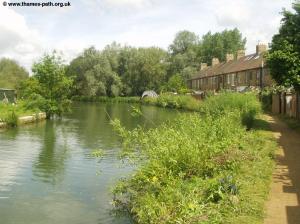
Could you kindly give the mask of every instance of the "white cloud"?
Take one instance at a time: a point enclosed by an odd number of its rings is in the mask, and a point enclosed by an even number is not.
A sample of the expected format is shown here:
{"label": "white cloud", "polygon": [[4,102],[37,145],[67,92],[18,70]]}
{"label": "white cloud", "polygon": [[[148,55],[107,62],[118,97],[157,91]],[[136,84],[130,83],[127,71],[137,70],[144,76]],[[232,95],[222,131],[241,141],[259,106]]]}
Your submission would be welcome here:
{"label": "white cloud", "polygon": [[148,5],[151,4],[151,0],[103,0],[103,3],[107,5],[109,5],[115,7],[123,7],[127,6],[140,8]]}
{"label": "white cloud", "polygon": [[37,31],[30,29],[27,24],[24,17],[13,10],[7,7],[2,7],[2,2],[1,0],[0,15],[0,57],[7,57],[12,58],[18,61],[28,69],[30,68],[33,59],[37,57],[42,51],[41,39]]}
{"label": "white cloud", "polygon": [[293,0],[212,0],[208,1],[198,0],[95,0],[71,0],[72,6],[65,9],[14,8],[2,7],[3,0],[0,0],[0,57],[5,56],[13,58],[29,68],[34,60],[40,57],[45,51],[50,52],[55,49],[59,51],[63,51],[65,59],[69,61],[84,49],[92,45],[100,48],[114,41],[125,43],[136,46],[158,46],[166,49],[173,39],[176,32],[185,29],[192,31],[201,36],[209,31],[215,32],[237,27],[247,39],[247,45],[248,53],[253,52],[258,41],[269,43],[272,37],[278,30],[281,16],[279,13],[283,7],[291,8]]}

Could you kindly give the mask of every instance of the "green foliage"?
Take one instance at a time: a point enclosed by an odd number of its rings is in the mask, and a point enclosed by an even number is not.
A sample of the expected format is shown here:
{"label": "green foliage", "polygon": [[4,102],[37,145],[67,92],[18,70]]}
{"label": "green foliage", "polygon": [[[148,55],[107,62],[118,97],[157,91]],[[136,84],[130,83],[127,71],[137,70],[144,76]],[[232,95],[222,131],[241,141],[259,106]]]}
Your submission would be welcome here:
{"label": "green foliage", "polygon": [[299,40],[300,32],[300,3],[296,2],[293,6],[295,13],[290,12],[285,10],[283,12],[283,17],[280,29],[279,30],[279,34],[274,35],[273,38],[270,51],[267,57],[267,63],[272,75],[273,79],[280,85],[287,87],[294,87],[296,91],[300,91],[300,44]]}
{"label": "green foliage", "polygon": [[212,58],[216,57],[217,58],[221,61],[225,61],[226,59],[226,54],[229,53],[236,54],[237,50],[245,49],[246,40],[247,39],[242,37],[242,35],[239,30],[236,28],[232,30],[225,30],[222,32],[213,34],[209,32],[205,35],[202,38],[202,43],[201,47],[203,62],[205,62],[209,64],[211,64]]}
{"label": "green foliage", "polygon": [[152,47],[150,48],[144,48],[122,47],[114,43],[106,47],[103,51],[99,51],[92,47],[84,51],[82,55],[72,61],[67,70],[68,76],[73,77],[75,84],[74,95],[91,97],[102,96],[109,96],[114,97],[122,95],[141,95],[143,91],[151,89],[158,90],[162,83],[164,83],[166,79],[166,61],[167,53],[161,49]]}
{"label": "green foliage", "polygon": [[177,95],[165,93],[156,98],[153,98],[147,97],[142,100],[141,103],[145,104],[154,105],[161,107],[177,109],[180,109],[192,111],[198,111],[200,107],[200,101],[197,100],[190,95]]}
{"label": "green foliage", "polygon": [[51,55],[46,55],[38,62],[34,64],[32,69],[33,73],[33,77],[27,80],[20,85],[20,95],[30,101],[33,107],[38,107],[42,111],[46,112],[48,118],[54,115],[60,115],[69,109],[70,102],[69,97],[72,84],[72,80],[65,75],[65,67],[62,63],[61,58],[54,53]]}
{"label": "green foliage", "polygon": [[36,113],[40,111],[38,109],[33,107],[30,110],[28,107],[28,102],[24,101],[18,101],[17,104],[10,104],[0,103],[0,122],[5,122],[8,126],[13,127],[17,126],[18,124],[18,119],[20,116],[31,115]]}
{"label": "green foliage", "polygon": [[[141,96],[145,90],[151,90],[158,91],[163,83],[165,83],[167,74],[167,65],[166,61],[167,57],[167,53],[162,49],[158,48],[150,47],[152,48],[125,48],[121,55],[122,56],[120,67],[122,67],[123,74],[121,74],[122,80],[127,89],[127,94],[137,96]],[[122,58],[125,56],[127,58]]]}
{"label": "green foliage", "polygon": [[21,81],[25,80],[29,75],[27,71],[16,62],[10,59],[3,58],[1,59],[0,60],[0,88],[10,88],[14,89],[17,88],[17,87]]}
{"label": "green foliage", "polygon": [[129,210],[137,223],[239,223],[255,223],[263,218],[263,207],[272,171],[273,163],[271,156],[276,144],[267,134],[260,131],[247,131],[242,122],[244,113],[249,113],[251,117],[256,115],[253,111],[259,112],[259,104],[255,96],[232,93],[226,93],[219,96],[210,98],[199,106],[197,110],[203,112],[201,117],[198,113],[184,114],[174,121],[165,123],[157,128],[146,131],[140,127],[130,131],[125,130],[117,120],[112,123],[123,139],[125,155],[138,154],[143,161],[141,165],[131,177],[120,182],[114,190],[115,198],[114,203],[117,208]]}
{"label": "green foliage", "polygon": [[221,33],[211,34],[210,32],[201,39],[194,33],[185,30],[177,33],[173,42],[169,47],[168,52],[160,48],[155,47],[143,48],[138,48],[127,46],[122,46],[116,43],[107,46],[102,50],[97,50],[93,47],[84,50],[82,54],[71,62],[67,69],[67,75],[73,79],[75,84],[72,95],[79,96],[93,97],[106,96],[114,97],[119,96],[141,96],[145,90],[164,91],[176,91],[180,93],[186,92],[186,80],[198,72],[201,62],[210,62],[212,57],[219,57],[224,61],[226,53],[234,53],[239,49],[243,49],[246,41],[238,30],[226,30]]}
{"label": "green foliage", "polygon": [[221,94],[214,96],[208,96],[204,103],[196,99],[190,95],[161,94],[158,98],[147,98],[143,99],[142,103],[154,105],[162,107],[180,109],[192,111],[198,111],[203,115],[207,114],[211,114],[213,116],[220,116],[224,114],[231,109],[236,109],[242,119],[243,124],[249,129],[252,127],[256,114],[261,113],[261,105],[257,100],[257,96],[253,93],[240,94],[238,93],[225,92]]}
{"label": "green foliage", "polygon": [[193,48],[196,48],[199,43],[199,38],[195,33],[185,30],[177,33],[173,42],[170,46],[170,50],[174,55],[178,54],[182,54]]}
{"label": "green foliage", "polygon": [[75,87],[73,91],[73,95],[80,95],[89,97],[102,96],[118,96],[121,94],[122,86],[121,80],[116,71],[118,54],[117,52],[117,45],[112,45],[111,47],[107,46],[105,50],[101,52],[97,50],[93,47],[87,49],[78,57],[73,60],[70,64],[67,69],[67,76],[74,78]]}
{"label": "green foliage", "polygon": [[162,91],[176,92],[179,93],[185,92],[185,90],[187,90],[186,84],[184,80],[180,74],[176,74],[176,75],[171,76],[165,86],[162,86]]}
{"label": "green foliage", "polygon": [[116,103],[140,103],[141,101],[140,97],[109,97],[105,96],[93,97],[79,96],[75,96],[71,99],[75,101],[90,102],[99,102]]}

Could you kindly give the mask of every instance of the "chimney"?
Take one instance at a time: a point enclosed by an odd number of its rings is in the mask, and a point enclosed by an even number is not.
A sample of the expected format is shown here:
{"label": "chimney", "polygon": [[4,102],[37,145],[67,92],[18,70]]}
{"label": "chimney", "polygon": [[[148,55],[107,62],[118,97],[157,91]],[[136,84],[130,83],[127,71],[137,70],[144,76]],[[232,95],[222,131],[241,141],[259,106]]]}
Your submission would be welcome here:
{"label": "chimney", "polygon": [[212,66],[218,65],[219,63],[219,59],[217,58],[213,58],[212,61]]}
{"label": "chimney", "polygon": [[232,54],[226,54],[226,62],[228,62],[234,60],[234,55]]}
{"label": "chimney", "polygon": [[245,56],[245,50],[238,50],[237,53],[237,60]]}
{"label": "chimney", "polygon": [[267,51],[267,45],[263,44],[259,44],[257,45],[256,46],[256,54],[260,54]]}
{"label": "chimney", "polygon": [[201,63],[200,71],[201,69],[201,71],[205,69],[206,67],[207,69],[207,63]]}

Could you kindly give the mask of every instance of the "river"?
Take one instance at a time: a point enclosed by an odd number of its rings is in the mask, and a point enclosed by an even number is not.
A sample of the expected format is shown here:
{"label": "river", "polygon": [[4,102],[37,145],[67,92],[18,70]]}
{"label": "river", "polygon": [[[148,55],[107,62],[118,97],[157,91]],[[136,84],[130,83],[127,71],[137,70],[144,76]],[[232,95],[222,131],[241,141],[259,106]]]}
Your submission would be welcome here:
{"label": "river", "polygon": [[[112,213],[112,207],[110,203],[112,198],[111,189],[118,179],[129,174],[135,168],[117,159],[120,151],[120,140],[109,123],[111,118],[118,118],[126,128],[131,129],[138,125],[142,125],[148,128],[174,118],[179,112],[150,106],[135,106],[140,108],[144,116],[137,117],[131,115],[132,105],[121,103],[117,104],[105,103],[76,103],[73,107],[72,112],[61,119],[49,120],[0,132],[0,224],[124,224],[131,223],[130,218],[125,216],[117,217]],[[101,159],[92,157],[91,153],[96,149],[102,149],[105,156]]]}

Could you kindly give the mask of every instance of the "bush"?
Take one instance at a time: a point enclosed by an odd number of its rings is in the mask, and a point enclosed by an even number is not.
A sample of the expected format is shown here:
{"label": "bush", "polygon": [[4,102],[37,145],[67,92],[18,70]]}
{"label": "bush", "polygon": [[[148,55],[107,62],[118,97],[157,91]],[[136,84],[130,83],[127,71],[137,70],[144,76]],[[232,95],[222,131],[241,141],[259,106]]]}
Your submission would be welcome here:
{"label": "bush", "polygon": [[156,98],[148,98],[148,97],[143,99],[142,103],[154,105],[167,108],[181,109],[193,111],[198,111],[200,106],[200,101],[197,100],[190,95],[181,95],[167,94],[163,94]]}
{"label": "bush", "polygon": [[[201,112],[201,116],[197,113],[182,114],[174,121],[165,123],[157,128],[146,131],[140,127],[128,132],[121,126],[119,121],[114,121],[113,125],[123,138],[124,155],[137,155],[143,161],[135,173],[129,178],[121,181],[114,190],[115,197],[114,201],[116,208],[129,210],[136,223],[242,223],[254,223],[263,218],[263,207],[272,171],[273,163],[271,155],[276,145],[267,134],[256,131],[246,131],[243,121],[249,126],[261,109],[255,95],[249,94],[227,93],[209,98],[205,101],[192,106]],[[156,103],[165,107],[182,108],[189,108],[190,98],[164,96],[156,99]]]}

